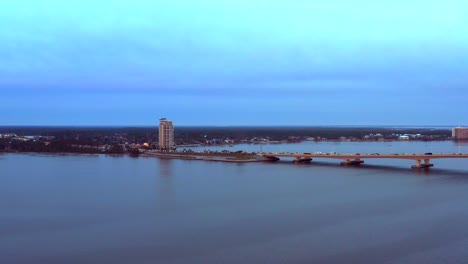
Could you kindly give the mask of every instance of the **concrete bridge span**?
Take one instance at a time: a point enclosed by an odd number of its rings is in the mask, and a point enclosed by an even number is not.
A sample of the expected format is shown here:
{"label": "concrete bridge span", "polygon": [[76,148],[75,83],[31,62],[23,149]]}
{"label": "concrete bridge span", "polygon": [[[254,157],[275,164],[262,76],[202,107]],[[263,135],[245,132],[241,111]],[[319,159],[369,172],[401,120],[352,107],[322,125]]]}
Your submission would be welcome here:
{"label": "concrete bridge span", "polygon": [[399,159],[414,160],[416,164],[411,167],[414,168],[426,168],[434,166],[429,162],[433,159],[453,159],[468,158],[468,153],[456,153],[450,154],[440,153],[410,154],[406,153],[386,154],[375,153],[369,154],[358,154],[360,153],[352,154],[308,153],[257,153],[263,156],[266,160],[270,160],[274,161],[283,158],[293,158],[296,163],[312,161],[314,158],[333,159],[337,159],[342,160],[341,165],[358,165],[364,163],[364,159]]}

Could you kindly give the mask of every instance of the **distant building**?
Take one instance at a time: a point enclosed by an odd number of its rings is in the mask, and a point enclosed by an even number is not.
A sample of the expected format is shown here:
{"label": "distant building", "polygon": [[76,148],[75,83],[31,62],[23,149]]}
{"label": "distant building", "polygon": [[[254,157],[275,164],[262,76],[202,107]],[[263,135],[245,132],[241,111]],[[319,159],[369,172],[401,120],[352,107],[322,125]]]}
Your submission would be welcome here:
{"label": "distant building", "polygon": [[464,127],[457,127],[452,129],[452,138],[455,140],[468,140],[468,128]]}
{"label": "distant building", "polygon": [[401,140],[409,140],[409,136],[407,135],[401,135],[401,137],[400,135],[398,139]]}
{"label": "distant building", "polygon": [[172,151],[175,149],[174,140],[174,129],[172,121],[166,119],[166,118],[162,118],[158,121],[160,121],[159,126],[159,149],[162,151]]}

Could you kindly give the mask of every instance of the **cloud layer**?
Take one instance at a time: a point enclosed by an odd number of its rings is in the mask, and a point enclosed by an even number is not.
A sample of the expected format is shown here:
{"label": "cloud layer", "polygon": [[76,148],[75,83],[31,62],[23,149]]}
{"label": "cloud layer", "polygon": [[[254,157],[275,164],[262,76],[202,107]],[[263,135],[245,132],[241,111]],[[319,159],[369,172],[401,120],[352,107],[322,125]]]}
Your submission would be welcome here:
{"label": "cloud layer", "polygon": [[463,1],[299,1],[113,1],[26,1],[18,0],[2,6],[0,10],[0,90],[3,103],[0,107],[0,125],[34,124],[105,125],[150,125],[160,116],[166,116],[183,125],[205,124],[216,125],[269,125],[388,124],[397,125],[466,124],[467,108],[454,106],[468,104],[463,95],[468,91],[468,5]]}

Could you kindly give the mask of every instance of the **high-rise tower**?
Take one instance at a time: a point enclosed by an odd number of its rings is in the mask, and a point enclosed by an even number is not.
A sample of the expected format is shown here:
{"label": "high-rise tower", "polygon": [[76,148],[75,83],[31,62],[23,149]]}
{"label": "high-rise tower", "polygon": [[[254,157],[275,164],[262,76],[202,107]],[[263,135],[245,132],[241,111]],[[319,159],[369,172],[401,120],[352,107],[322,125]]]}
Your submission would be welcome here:
{"label": "high-rise tower", "polygon": [[172,121],[168,120],[165,118],[161,118],[159,124],[159,149],[162,151],[172,151],[175,149],[174,146],[174,130]]}
{"label": "high-rise tower", "polygon": [[468,128],[464,127],[457,127],[452,129],[452,138],[456,140],[468,140]]}

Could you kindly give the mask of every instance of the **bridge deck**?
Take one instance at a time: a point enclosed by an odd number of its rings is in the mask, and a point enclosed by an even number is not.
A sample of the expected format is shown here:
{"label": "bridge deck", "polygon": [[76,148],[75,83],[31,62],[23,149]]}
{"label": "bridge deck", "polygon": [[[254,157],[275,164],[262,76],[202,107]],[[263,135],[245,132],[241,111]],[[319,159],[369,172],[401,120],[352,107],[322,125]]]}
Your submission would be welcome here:
{"label": "bridge deck", "polygon": [[263,155],[264,158],[272,160],[277,160],[281,157],[286,157],[295,158],[295,162],[307,162],[315,158],[338,159],[344,160],[340,165],[358,165],[364,162],[363,159],[400,159],[413,160],[417,163],[411,167],[413,168],[428,168],[434,166],[430,162],[431,159],[465,158],[468,158],[468,153],[450,154],[441,153],[423,154],[410,154],[406,153],[398,154],[399,153],[391,154],[382,154],[378,153],[366,154],[341,154],[319,153],[258,153],[259,155]]}
{"label": "bridge deck", "polygon": [[277,157],[306,158],[318,158],[341,159],[370,159],[368,158],[377,159],[404,159],[419,160],[430,159],[453,158],[468,158],[468,153],[458,154],[434,154],[430,155],[422,154],[364,154],[317,154],[293,153],[260,153],[265,157]]}

